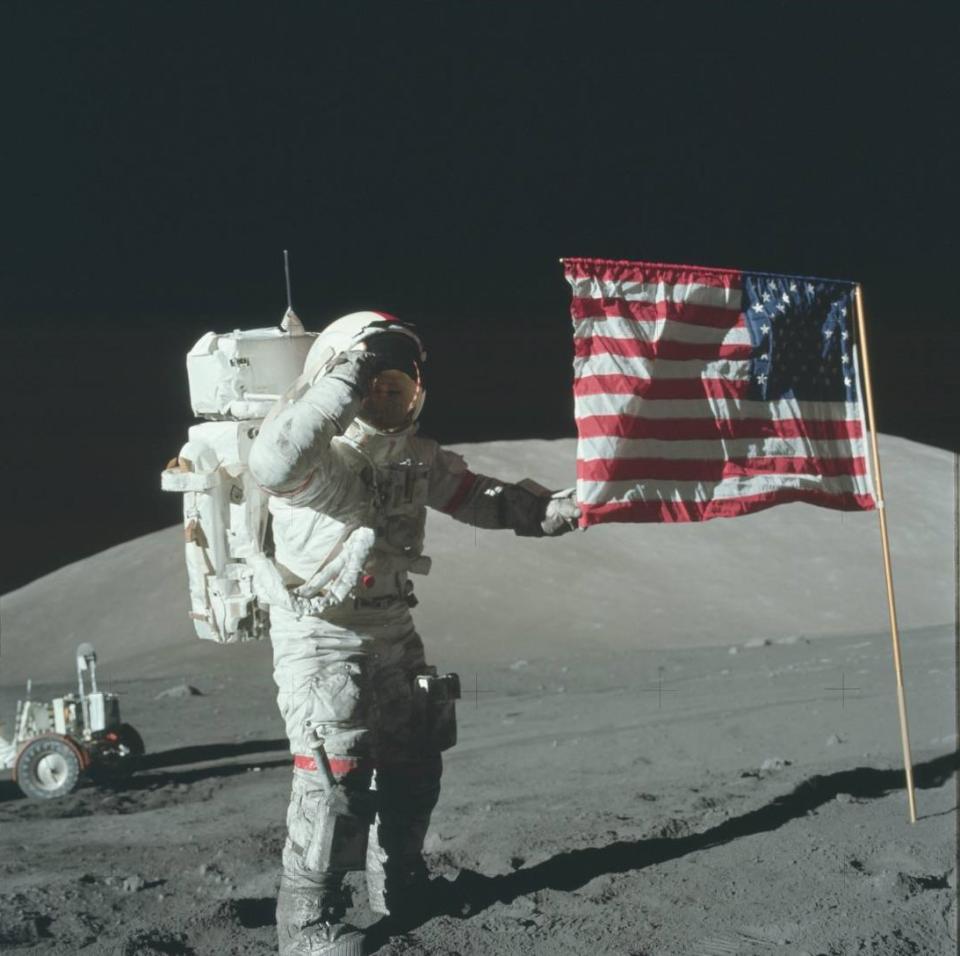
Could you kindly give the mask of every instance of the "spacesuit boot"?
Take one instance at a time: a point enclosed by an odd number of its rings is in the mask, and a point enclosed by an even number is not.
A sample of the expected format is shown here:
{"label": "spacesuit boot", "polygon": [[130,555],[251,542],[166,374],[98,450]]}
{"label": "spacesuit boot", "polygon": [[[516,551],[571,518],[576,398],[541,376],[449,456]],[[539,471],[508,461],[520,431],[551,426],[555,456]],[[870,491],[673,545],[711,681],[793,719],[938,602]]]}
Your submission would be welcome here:
{"label": "spacesuit boot", "polygon": [[347,897],[342,885],[343,874],[312,875],[305,872],[294,874],[288,866],[282,875],[276,914],[280,956],[363,956],[368,952],[364,934],[355,927],[342,921],[347,905]]}
{"label": "spacesuit boot", "polygon": [[332,787],[321,782],[316,771],[295,770],[288,816],[288,835],[283,852],[283,866],[276,913],[280,956],[357,956],[366,952],[364,933],[343,921],[350,896],[343,886],[344,873],[363,866],[368,827],[372,816],[371,795],[361,778],[359,787],[345,787],[342,779]]}
{"label": "spacesuit boot", "polygon": [[371,831],[367,852],[367,885],[371,910],[389,917],[396,924],[415,923],[434,914],[436,900],[431,898],[430,884],[422,852],[431,814],[439,799],[442,762],[438,754],[403,763],[377,767],[375,785],[378,794],[378,814]]}

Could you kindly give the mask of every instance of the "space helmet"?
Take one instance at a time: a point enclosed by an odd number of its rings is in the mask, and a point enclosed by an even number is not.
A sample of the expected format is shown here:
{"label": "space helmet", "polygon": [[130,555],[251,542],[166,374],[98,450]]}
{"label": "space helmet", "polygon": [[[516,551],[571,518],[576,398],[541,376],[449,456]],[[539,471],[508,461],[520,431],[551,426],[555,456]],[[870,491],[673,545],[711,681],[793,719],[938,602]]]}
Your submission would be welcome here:
{"label": "space helmet", "polygon": [[412,326],[385,312],[363,311],[343,316],[328,325],[319,333],[306,358],[303,378],[312,383],[328,371],[342,352],[364,348],[376,355],[377,372],[370,395],[366,398],[358,416],[378,431],[395,432],[407,427],[417,420],[422,410],[426,394],[423,381],[423,370],[426,354],[421,340]]}

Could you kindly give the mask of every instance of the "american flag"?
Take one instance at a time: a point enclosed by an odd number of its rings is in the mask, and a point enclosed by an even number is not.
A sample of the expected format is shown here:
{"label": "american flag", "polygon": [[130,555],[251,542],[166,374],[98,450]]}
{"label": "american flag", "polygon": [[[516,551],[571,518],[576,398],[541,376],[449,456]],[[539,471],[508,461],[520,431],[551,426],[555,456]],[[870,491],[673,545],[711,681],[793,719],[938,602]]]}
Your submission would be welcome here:
{"label": "american flag", "polygon": [[854,339],[853,282],[678,265],[576,258],[563,261],[573,295],[575,417],[578,429],[577,490],[582,526],[608,522],[677,522],[736,516],[797,500],[840,510],[867,510],[876,507],[866,453],[866,431]]}

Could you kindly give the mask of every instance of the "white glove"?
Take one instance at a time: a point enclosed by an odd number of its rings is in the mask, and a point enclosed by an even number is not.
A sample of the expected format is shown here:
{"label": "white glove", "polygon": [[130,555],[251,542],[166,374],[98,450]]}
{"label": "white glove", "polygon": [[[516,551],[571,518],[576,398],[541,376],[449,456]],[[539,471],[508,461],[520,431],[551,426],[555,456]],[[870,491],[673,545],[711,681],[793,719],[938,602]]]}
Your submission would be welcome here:
{"label": "white glove", "polygon": [[308,615],[317,615],[344,602],[362,576],[365,563],[373,547],[375,536],[373,529],[359,525],[342,538],[340,550],[305,583],[292,591],[288,590],[275,563],[263,553],[257,552],[248,555],[244,558],[253,571],[253,579],[258,599],[268,604],[285,608],[295,613],[298,618]]}
{"label": "white glove", "polygon": [[376,533],[371,528],[360,526],[351,531],[343,540],[340,551],[307,581],[293,592],[294,597],[309,604],[310,613],[317,613],[342,603],[361,578],[365,563],[373,547]]}
{"label": "white glove", "polygon": [[576,488],[570,488],[553,493],[547,504],[541,524],[541,528],[546,536],[558,536],[577,529],[581,513],[575,498]]}

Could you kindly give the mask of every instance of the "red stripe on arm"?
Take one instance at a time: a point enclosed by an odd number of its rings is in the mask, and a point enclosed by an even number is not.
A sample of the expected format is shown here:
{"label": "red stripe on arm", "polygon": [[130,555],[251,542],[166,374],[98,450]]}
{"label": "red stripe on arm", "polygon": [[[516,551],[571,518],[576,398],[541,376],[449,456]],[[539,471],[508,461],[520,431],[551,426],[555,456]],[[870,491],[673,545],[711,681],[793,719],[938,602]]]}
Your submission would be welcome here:
{"label": "red stripe on arm", "polygon": [[295,495],[307,487],[307,486],[315,475],[316,469],[312,469],[308,474],[304,481],[291,490],[285,491],[277,491],[266,487],[257,483],[257,486],[266,494],[278,497],[290,497]]}
{"label": "red stripe on arm", "polygon": [[459,484],[453,495],[445,505],[438,510],[448,514],[453,514],[462,504],[473,487],[477,479],[477,475],[468,470],[463,473]]}

